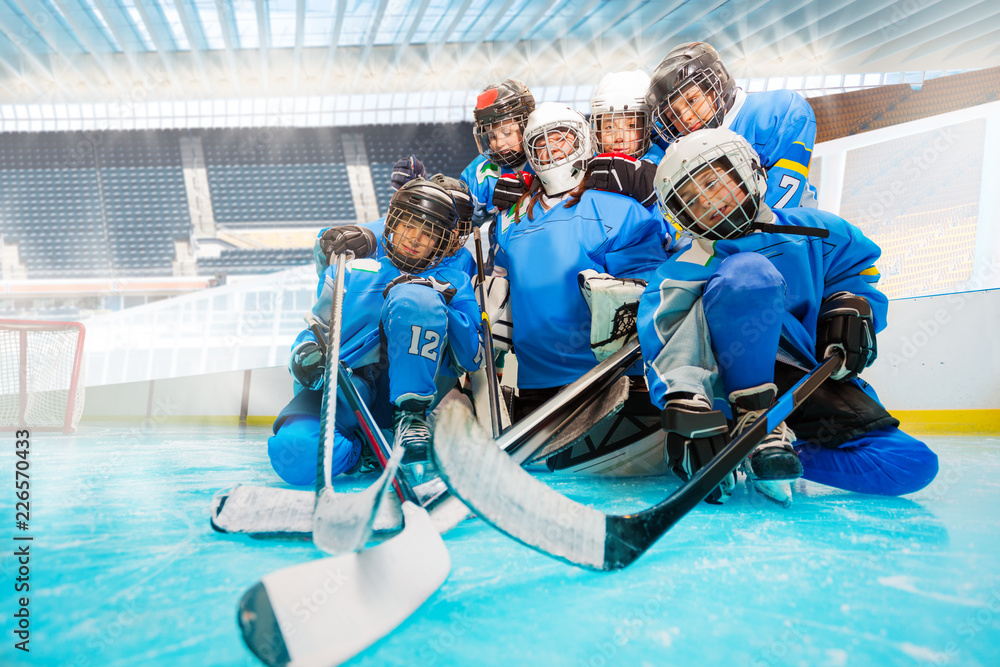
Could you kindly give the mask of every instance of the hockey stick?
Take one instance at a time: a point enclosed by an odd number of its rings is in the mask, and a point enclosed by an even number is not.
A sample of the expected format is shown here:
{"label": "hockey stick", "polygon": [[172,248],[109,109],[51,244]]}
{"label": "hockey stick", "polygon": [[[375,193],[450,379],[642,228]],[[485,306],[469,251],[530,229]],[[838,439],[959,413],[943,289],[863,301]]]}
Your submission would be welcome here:
{"label": "hockey stick", "polygon": [[608,515],[567,498],[536,479],[497,451],[491,439],[460,405],[448,406],[439,417],[434,435],[433,457],[450,490],[486,521],[509,536],[541,552],[574,565],[597,570],[614,570],[627,566],[639,557],[688,512],[696,506],[745,459],[756,446],[820,386],[843,362],[842,353],[837,353],[805,376],[788,391],[750,428],[730,443],[706,466],[664,501],[649,509],[629,515]]}
{"label": "hockey stick", "polygon": [[486,309],[485,277],[481,243],[481,236],[479,226],[473,229],[475,243],[478,280],[477,290],[481,306],[482,337],[484,342],[486,356],[485,360],[491,420],[493,439],[499,438],[502,430],[501,410],[495,362],[495,353],[491,330],[491,324]]}
{"label": "hockey stick", "polygon": [[265,576],[242,595],[237,618],[245,644],[264,663],[271,666],[335,665],[347,660],[385,636],[416,611],[447,579],[451,563],[446,547],[423,509],[406,501],[402,507],[406,527],[398,535],[362,552],[318,559],[280,570]]}
{"label": "hockey stick", "polygon": [[[362,549],[371,535],[373,523],[386,487],[395,474],[401,454],[391,459],[387,454],[382,460],[383,473],[369,488],[357,494],[336,494],[332,488],[331,461],[334,444],[337,390],[340,384],[341,366],[340,362],[341,330],[346,260],[346,253],[339,253],[336,259],[336,271],[332,293],[328,340],[326,344],[326,362],[321,409],[319,445],[317,457],[316,495],[312,521],[312,538],[317,547],[329,554],[338,554]],[[323,340],[318,324],[313,326],[313,333],[321,344]]]}
{"label": "hockey stick", "polygon": [[[621,374],[639,358],[638,344],[632,341],[618,355],[603,362],[506,432],[497,443],[500,448],[512,452],[523,449],[516,460],[521,463],[547,443],[574,428],[581,415],[593,401],[599,401],[620,378]],[[219,532],[247,534],[257,537],[274,538],[278,537],[299,538],[310,536],[312,527],[311,518],[313,505],[312,492],[261,486],[242,486],[215,495],[211,512],[213,528]],[[429,510],[434,524],[442,534],[455,525],[468,514],[463,504],[449,495],[442,481],[436,490],[433,481],[414,490],[424,507]],[[399,529],[399,522],[393,520],[394,509],[390,503],[378,512],[372,531],[392,532]],[[355,406],[360,414],[359,423],[364,420],[373,425],[370,415],[348,378],[347,383],[341,385],[347,401]],[[373,452],[378,446],[386,454],[389,448],[377,427],[369,427]],[[314,331],[321,342],[324,338],[322,332]]]}

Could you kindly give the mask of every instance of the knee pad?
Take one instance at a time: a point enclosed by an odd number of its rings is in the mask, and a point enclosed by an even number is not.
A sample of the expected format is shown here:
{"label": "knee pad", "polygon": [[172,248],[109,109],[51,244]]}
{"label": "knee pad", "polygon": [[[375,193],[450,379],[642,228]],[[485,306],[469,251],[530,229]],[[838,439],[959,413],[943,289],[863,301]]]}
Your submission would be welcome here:
{"label": "knee pad", "polygon": [[294,415],[284,420],[278,428],[275,434],[268,439],[268,453],[272,467],[282,480],[292,485],[306,485],[315,483],[319,432],[320,426],[319,417],[310,415]]}

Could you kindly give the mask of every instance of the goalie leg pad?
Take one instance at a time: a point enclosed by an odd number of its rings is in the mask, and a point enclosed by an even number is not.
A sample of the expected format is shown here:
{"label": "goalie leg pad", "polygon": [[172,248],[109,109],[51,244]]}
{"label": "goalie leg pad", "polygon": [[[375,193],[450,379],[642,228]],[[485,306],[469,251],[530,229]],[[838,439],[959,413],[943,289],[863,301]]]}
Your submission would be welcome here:
{"label": "goalie leg pad", "polygon": [[618,278],[589,269],[579,273],[578,278],[580,290],[591,311],[591,347],[598,361],[606,359],[636,336],[638,303],[646,285],[645,280]]}

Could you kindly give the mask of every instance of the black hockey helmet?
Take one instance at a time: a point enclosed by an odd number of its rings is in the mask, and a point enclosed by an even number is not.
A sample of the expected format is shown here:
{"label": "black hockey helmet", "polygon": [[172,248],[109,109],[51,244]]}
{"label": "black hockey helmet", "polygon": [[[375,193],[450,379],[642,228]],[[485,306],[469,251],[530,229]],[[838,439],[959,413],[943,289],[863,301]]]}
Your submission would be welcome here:
{"label": "black hockey helmet", "polygon": [[677,110],[694,112],[694,107],[682,94],[694,84],[711,104],[708,113],[693,113],[695,129],[720,127],[726,112],[732,105],[736,95],[736,84],[713,47],[707,43],[695,42],[674,47],[654,70],[646,97],[646,101],[652,113],[654,129],[661,138],[668,143],[692,131],[689,124],[680,119]]}
{"label": "black hockey helmet", "polygon": [[474,199],[464,181],[438,173],[431,176],[429,180],[440,185],[451,194],[458,214],[455,243],[448,255],[452,255],[464,246],[472,230],[472,219],[475,208]]}
{"label": "black hockey helmet", "polygon": [[502,166],[512,167],[522,164],[525,159],[519,136],[516,149],[511,147],[496,149],[491,144],[503,127],[505,131],[512,120],[521,134],[529,114],[535,109],[535,100],[529,89],[520,80],[509,78],[499,83],[488,86],[478,95],[474,112],[474,135],[479,152],[492,162]]}
{"label": "black hockey helmet", "polygon": [[418,273],[434,267],[447,257],[453,247],[459,223],[458,213],[452,194],[438,183],[417,177],[403,185],[392,197],[386,217],[383,238],[386,254],[392,263],[403,272]]}

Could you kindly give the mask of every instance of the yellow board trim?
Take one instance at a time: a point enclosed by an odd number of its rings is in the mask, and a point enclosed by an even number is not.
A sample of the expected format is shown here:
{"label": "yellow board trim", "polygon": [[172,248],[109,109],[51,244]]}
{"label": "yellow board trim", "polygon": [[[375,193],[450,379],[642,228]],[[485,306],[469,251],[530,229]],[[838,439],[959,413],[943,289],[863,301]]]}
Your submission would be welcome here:
{"label": "yellow board trim", "polygon": [[[901,429],[914,436],[933,435],[967,435],[1000,436],[1000,409],[966,410],[893,410],[889,412],[901,422]],[[183,424],[190,425],[239,426],[238,416],[182,415],[174,415],[169,417],[158,417],[153,420],[154,424]],[[146,417],[135,415],[96,415],[83,417],[83,422],[126,423],[143,423]],[[247,426],[268,427],[272,425],[277,416],[251,416],[246,419]]]}
{"label": "yellow board trim", "polygon": [[798,173],[804,177],[808,177],[808,167],[787,159],[780,159],[773,167],[782,168]]}
{"label": "yellow board trim", "polygon": [[1000,410],[890,410],[891,414],[902,422],[900,428],[911,435],[982,435],[995,436],[1000,435]]}
{"label": "yellow board trim", "polygon": [[[234,415],[175,415],[167,416],[157,415],[150,419],[152,426],[165,424],[180,425],[239,426],[239,417]],[[81,422],[110,424],[109,423],[143,424],[147,418],[142,415],[86,415],[81,418]],[[248,416],[246,422],[247,426],[271,426],[278,416],[274,416]]]}

